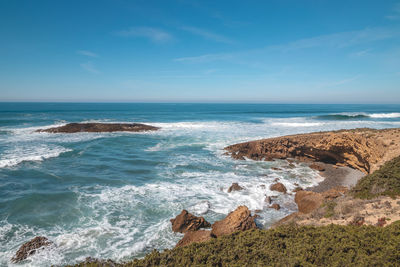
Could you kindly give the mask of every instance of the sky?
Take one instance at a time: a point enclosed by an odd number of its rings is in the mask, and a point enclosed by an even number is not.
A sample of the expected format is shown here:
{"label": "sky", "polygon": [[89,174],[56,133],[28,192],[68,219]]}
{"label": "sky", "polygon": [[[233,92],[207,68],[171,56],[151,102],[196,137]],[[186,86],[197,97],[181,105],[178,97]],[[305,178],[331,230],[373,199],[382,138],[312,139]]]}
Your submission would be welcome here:
{"label": "sky", "polygon": [[120,102],[234,102],[259,103],[400,103],[400,1],[382,0],[325,1],[321,0],[308,1],[288,0],[240,1],[140,0],[136,1],[42,0],[35,1],[9,0],[0,0],[0,101]]}

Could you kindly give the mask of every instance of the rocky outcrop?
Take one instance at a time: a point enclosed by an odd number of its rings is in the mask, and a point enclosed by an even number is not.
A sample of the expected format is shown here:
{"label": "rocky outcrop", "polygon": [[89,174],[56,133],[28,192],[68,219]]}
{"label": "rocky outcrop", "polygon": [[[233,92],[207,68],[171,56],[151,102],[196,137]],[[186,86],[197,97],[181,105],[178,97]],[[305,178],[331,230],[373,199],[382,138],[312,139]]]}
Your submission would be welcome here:
{"label": "rocky outcrop", "polygon": [[22,245],[18,250],[15,255],[11,260],[12,262],[17,263],[26,259],[31,255],[35,254],[39,248],[40,249],[51,245],[54,244],[46,238],[42,236],[38,236],[27,242]]}
{"label": "rocky outcrop", "polygon": [[170,220],[172,224],[172,230],[175,232],[185,233],[189,231],[196,231],[200,229],[201,228],[207,228],[211,226],[212,225],[203,218],[204,217],[199,217],[195,216],[187,211],[188,210],[182,210],[182,212],[175,218]]}
{"label": "rocky outcrop", "polygon": [[366,129],[357,129],[353,130],[346,130],[293,135],[281,137],[258,140],[229,146],[225,148],[232,157],[236,159],[240,159],[249,158],[255,160],[265,160],[293,158],[302,161],[316,161],[350,167],[361,171],[365,173],[369,173],[379,168],[385,162],[399,155],[400,155],[400,129],[386,129],[382,130]]}
{"label": "rocky outcrop", "polygon": [[154,131],[160,128],[144,124],[134,123],[127,124],[129,123],[70,123],[63,126],[45,129],[40,129],[36,132],[59,133],[68,133],[89,132],[133,132]]}
{"label": "rocky outcrop", "polygon": [[176,247],[181,247],[186,246],[192,243],[200,242],[204,242],[209,240],[212,238],[211,233],[211,231],[207,230],[200,230],[196,231],[190,231],[186,232],[184,236],[176,245]]}
{"label": "rocky outcrop", "polygon": [[250,210],[245,206],[239,206],[236,210],[229,213],[226,218],[220,221],[215,222],[212,226],[211,236],[218,237],[223,235],[227,235],[240,230],[242,231],[252,229],[256,229],[257,227],[255,221],[255,216],[251,216]]}
{"label": "rocky outcrop", "polygon": [[272,191],[276,191],[284,193],[288,192],[287,191],[286,187],[281,183],[274,183],[276,184],[272,184],[270,187],[271,192]]}
{"label": "rocky outcrop", "polygon": [[297,191],[295,197],[295,201],[298,207],[299,212],[302,213],[309,213],[320,207],[323,202],[324,198],[321,193],[317,193],[310,191]]}
{"label": "rocky outcrop", "polygon": [[231,183],[233,184],[229,187],[227,192],[229,193],[233,191],[239,191],[243,189],[243,187],[242,187],[237,183]]}

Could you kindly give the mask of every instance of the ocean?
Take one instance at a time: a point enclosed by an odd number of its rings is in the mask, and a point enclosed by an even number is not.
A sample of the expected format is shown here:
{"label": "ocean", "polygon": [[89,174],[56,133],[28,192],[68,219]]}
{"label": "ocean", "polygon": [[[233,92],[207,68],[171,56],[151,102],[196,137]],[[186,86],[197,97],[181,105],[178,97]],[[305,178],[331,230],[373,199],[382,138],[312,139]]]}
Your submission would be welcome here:
{"label": "ocean", "polygon": [[[123,103],[0,103],[0,266],[12,266],[10,260],[21,244],[39,235],[47,236],[55,245],[32,256],[22,266],[44,266],[70,264],[83,260],[88,256],[122,261],[143,256],[154,249],[172,248],[182,238],[182,234],[172,232],[169,220],[185,209],[212,222],[222,219],[239,205],[246,205],[252,210],[261,210],[257,223],[264,228],[297,209],[292,196],[269,191],[269,186],[277,177],[290,190],[298,185],[306,187],[315,185],[323,179],[317,172],[300,163],[295,164],[295,168],[286,168],[287,161],[260,162],[249,160],[242,161],[234,160],[224,154],[223,148],[228,145],[251,140],[299,133],[365,127],[380,129],[385,128],[400,127],[400,105],[327,105],[239,104],[151,104]],[[65,134],[36,133],[36,129],[60,126],[70,122],[139,122],[161,127],[160,131],[139,133],[87,133]],[[269,209],[264,200],[266,196],[278,196],[277,201],[281,206],[280,210]],[[237,182],[246,189],[228,194],[227,189],[233,182]],[[279,166],[282,170],[270,169]]]}

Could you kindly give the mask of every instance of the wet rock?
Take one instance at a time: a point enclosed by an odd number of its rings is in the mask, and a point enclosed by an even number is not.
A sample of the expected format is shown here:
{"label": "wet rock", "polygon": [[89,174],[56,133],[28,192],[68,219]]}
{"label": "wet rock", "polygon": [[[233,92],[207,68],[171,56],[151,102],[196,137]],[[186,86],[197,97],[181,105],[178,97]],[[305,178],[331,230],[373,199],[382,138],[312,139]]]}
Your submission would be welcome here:
{"label": "wet rock", "polygon": [[182,210],[182,211],[175,219],[171,219],[172,226],[172,230],[175,232],[185,233],[188,231],[196,231],[200,229],[201,228],[207,228],[211,226],[212,225],[203,218],[204,217],[199,217],[195,216],[187,211],[188,210]]}
{"label": "wet rock", "polygon": [[40,129],[35,132],[59,133],[66,133],[89,132],[122,132],[120,131],[133,132],[154,131],[160,128],[144,124],[134,123],[76,123],[70,123],[63,126],[45,129]]}
{"label": "wet rock", "polygon": [[298,208],[299,212],[304,213],[310,213],[316,209],[320,207],[323,202],[324,198],[321,193],[317,193],[310,191],[297,191],[295,197],[295,201],[298,206]]}
{"label": "wet rock", "polygon": [[18,250],[15,255],[11,260],[12,262],[17,263],[24,260],[30,256],[36,253],[38,249],[46,247],[52,245],[53,243],[45,237],[41,236],[38,236],[23,244]]}
{"label": "wet rock", "polygon": [[229,193],[233,191],[239,191],[245,188],[241,187],[238,183],[231,183],[233,184],[229,187],[227,192]]}
{"label": "wet rock", "polygon": [[297,193],[295,192],[301,191],[304,189],[298,186],[291,192]]}
{"label": "wet rock", "polygon": [[217,237],[230,234],[236,231],[243,231],[251,229],[255,229],[257,228],[256,224],[254,220],[256,216],[251,216],[250,210],[245,206],[239,206],[236,210],[231,212],[222,220],[215,222],[212,226],[211,236]]}
{"label": "wet rock", "polygon": [[196,231],[190,231],[186,232],[184,236],[176,245],[176,247],[181,247],[186,246],[192,243],[199,242],[204,242],[209,240],[213,237],[211,235],[211,231],[207,230],[200,230]]}
{"label": "wet rock", "polygon": [[259,185],[260,188],[265,189],[267,187],[263,184]]}
{"label": "wet rock", "polygon": [[269,204],[273,203],[272,202],[272,200],[270,196],[268,196],[264,199],[264,203],[265,202]]}
{"label": "wet rock", "polygon": [[270,186],[270,188],[271,191],[276,191],[284,193],[288,192],[287,191],[286,187],[281,183],[276,183]]}
{"label": "wet rock", "polygon": [[262,210],[261,209],[257,209],[253,212],[258,213],[262,212]]}
{"label": "wet rock", "polygon": [[268,207],[276,210],[280,210],[280,205],[276,203],[275,203],[270,206]]}
{"label": "wet rock", "polygon": [[271,170],[280,171],[283,169],[276,167],[271,167]]}
{"label": "wet rock", "polygon": [[313,163],[309,165],[310,168],[318,171],[325,171],[325,169],[321,164],[315,163]]}

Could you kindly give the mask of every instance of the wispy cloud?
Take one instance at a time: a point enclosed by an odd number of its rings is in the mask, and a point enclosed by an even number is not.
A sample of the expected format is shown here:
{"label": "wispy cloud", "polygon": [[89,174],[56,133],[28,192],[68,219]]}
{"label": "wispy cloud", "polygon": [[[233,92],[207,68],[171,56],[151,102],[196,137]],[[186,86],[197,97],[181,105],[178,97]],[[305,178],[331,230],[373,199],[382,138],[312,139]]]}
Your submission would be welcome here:
{"label": "wispy cloud", "polygon": [[355,57],[362,57],[367,55],[371,53],[369,52],[373,49],[365,49],[363,50],[357,51],[353,53],[350,54],[350,56]]}
{"label": "wispy cloud", "polygon": [[400,20],[400,3],[396,3],[394,7],[391,13],[392,14],[387,15],[386,18],[390,20]]}
{"label": "wispy cloud", "polygon": [[[321,47],[327,48],[338,49],[370,43],[391,38],[400,37],[400,30],[397,28],[391,27],[393,28],[368,28],[360,30],[322,35],[309,38],[300,39],[295,41],[283,44],[267,46],[262,48],[228,53],[207,54],[198,56],[184,57],[174,59],[174,61],[183,62],[190,62],[199,63],[215,61],[230,60],[239,56],[266,53],[274,53],[281,52],[279,53],[291,52],[296,50],[309,49]],[[367,53],[368,51],[363,52]]]}
{"label": "wispy cloud", "polygon": [[89,62],[81,63],[80,65],[83,69],[91,73],[98,74],[96,73],[100,73],[99,72],[92,62],[91,61],[87,61]]}
{"label": "wispy cloud", "polygon": [[182,30],[186,31],[199,36],[203,37],[204,39],[211,40],[217,42],[230,44],[234,43],[233,40],[230,39],[222,35],[214,33],[210,31],[203,29],[195,27],[191,27],[185,26],[186,27],[181,27]]}
{"label": "wispy cloud", "polygon": [[189,57],[185,57],[175,58],[174,61],[179,62],[184,62],[201,63],[214,61],[223,60],[229,60],[227,59],[234,57],[232,56],[234,55],[226,53],[228,54],[209,54],[198,56]]}
{"label": "wispy cloud", "polygon": [[143,37],[148,39],[154,42],[159,43],[167,42],[173,40],[173,36],[167,32],[160,29],[149,27],[132,27],[127,30],[124,30],[117,32],[117,35],[125,37]]}
{"label": "wispy cloud", "polygon": [[82,55],[95,58],[99,57],[98,54],[92,52],[87,50],[78,50],[76,53],[80,55]]}

